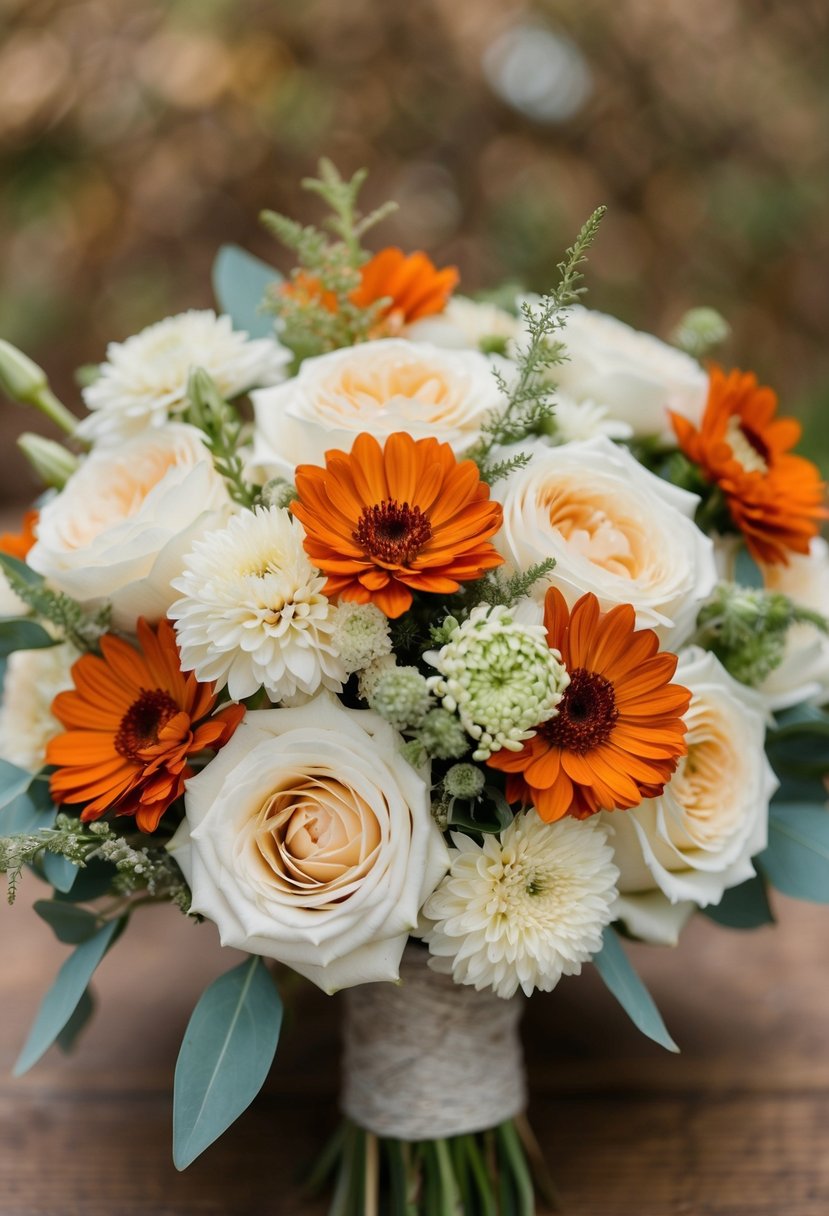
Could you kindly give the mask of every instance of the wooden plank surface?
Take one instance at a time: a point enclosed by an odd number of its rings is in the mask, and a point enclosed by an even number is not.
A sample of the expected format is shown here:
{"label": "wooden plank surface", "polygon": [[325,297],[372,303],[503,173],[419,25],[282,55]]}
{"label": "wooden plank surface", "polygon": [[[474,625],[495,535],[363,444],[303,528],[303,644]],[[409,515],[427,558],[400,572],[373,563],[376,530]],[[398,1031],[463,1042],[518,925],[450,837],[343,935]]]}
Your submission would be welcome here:
{"label": "wooden plank surface", "polygon": [[[742,935],[697,919],[676,951],[635,947],[638,963],[683,1051],[674,1057],[645,1041],[628,1023],[591,969],[530,1002],[525,1029],[534,1123],[571,1216],[828,1216],[829,1193],[829,912],[779,900],[780,927]],[[176,1053],[191,1007],[204,986],[236,957],[218,948],[212,926],[195,926],[167,907],[139,915],[98,972],[99,1014],[71,1058],[52,1050],[26,1078],[8,1076],[41,994],[66,953],[27,906],[39,888],[28,878],[14,909],[0,908],[0,1214],[8,1216],[323,1216],[324,1207],[303,1197],[294,1181],[337,1118],[337,1002],[308,987],[298,991],[269,1082],[254,1106],[222,1141],[182,1175],[170,1164],[171,1082]]]}

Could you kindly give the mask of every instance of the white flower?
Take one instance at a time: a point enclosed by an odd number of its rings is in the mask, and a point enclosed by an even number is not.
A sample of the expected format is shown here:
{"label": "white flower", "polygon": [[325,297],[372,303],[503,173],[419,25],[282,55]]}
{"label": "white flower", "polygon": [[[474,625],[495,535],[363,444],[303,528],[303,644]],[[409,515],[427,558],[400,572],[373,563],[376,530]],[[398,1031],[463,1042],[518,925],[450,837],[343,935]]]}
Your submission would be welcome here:
{"label": "white flower", "polygon": [[579,974],[582,965],[602,948],[602,929],[611,921],[618,875],[605,829],[594,820],[576,821],[568,818],[546,825],[532,808],[518,814],[500,836],[488,835],[480,845],[465,835],[452,833],[455,848],[450,851],[451,869],[424,906],[420,930],[431,951],[430,966],[450,972],[457,983],[473,985],[478,990],[491,987],[500,997],[509,998],[520,988],[529,996],[533,990],[552,991],[562,975]]}
{"label": "white flower", "polygon": [[322,589],[326,581],[304,552],[302,528],[285,509],[259,507],[234,515],[224,529],[206,534],[184,560],[184,573],[172,583],[183,596],[170,607],[167,615],[175,621],[183,671],[194,671],[199,681],[226,685],[232,700],[243,700],[263,687],[273,701],[315,692],[322,686],[339,692],[347,675],[333,645],[333,609]]}
{"label": "white flower", "polygon": [[731,677],[712,654],[693,647],[681,654],[675,680],[692,691],[692,699],[686,715],[688,751],[661,797],[647,800],[636,808],[604,816],[613,825],[615,859],[620,871],[619,889],[622,895],[617,912],[634,932],[651,940],[673,942],[685,915],[695,907],[719,903],[725,891],[754,875],[752,860],[766,846],[769,799],[778,785],[765,756],[765,718],[760,698]]}
{"label": "white flower", "polygon": [[342,601],[335,610],[332,617],[334,646],[348,674],[364,669],[375,659],[391,654],[391,638],[388,618],[373,603],[359,604],[349,601]]}
{"label": "white flower", "polygon": [[371,432],[380,442],[395,431],[405,431],[417,438],[432,436],[448,444],[460,456],[478,440],[482,419],[504,406],[486,356],[472,351],[451,351],[395,338],[364,343],[305,360],[297,376],[284,384],[254,393],[255,423],[253,466],[265,477],[283,476],[292,481],[296,465],[303,463],[324,464],[324,453],[331,448],[349,452],[358,433]]}
{"label": "white flower", "polygon": [[608,408],[589,400],[577,401],[557,392],[554,401],[555,440],[566,443],[587,440],[603,435],[612,440],[620,440],[630,438],[633,433],[629,424],[608,416]]}
{"label": "white flower", "polygon": [[494,304],[486,301],[476,301],[467,297],[455,295],[451,298],[441,313],[423,318],[407,326],[404,332],[408,340],[431,343],[436,346],[451,349],[476,349],[486,351],[494,347],[510,348],[520,333],[521,325],[519,318]]}
{"label": "white flower", "polygon": [[675,444],[676,440],[668,415],[669,410],[684,415],[697,424],[701,419],[708,393],[708,375],[693,358],[646,333],[639,332],[613,317],[576,305],[569,310],[565,327],[559,336],[565,346],[568,359],[554,369],[555,379],[563,391],[578,401],[589,399],[607,408],[611,417],[631,425],[636,436],[656,436],[668,444]]}
{"label": "white flower", "polygon": [[[822,704],[829,700],[829,637],[813,625],[802,623],[792,626],[787,632],[782,662],[758,688],[769,708],[779,710],[807,700]],[[809,555],[790,553],[788,565],[779,564],[761,567],[766,590],[784,593],[797,605],[829,617],[829,544],[821,537],[812,539]]]}
{"label": "white flower", "polygon": [[230,503],[226,487],[196,429],[175,424],[148,430],[114,449],[95,448],[61,491],[42,507],[36,529],[37,541],[26,560],[54,586],[89,606],[111,600],[115,628],[134,632],[136,619],[143,615],[151,624],[163,617],[176,596],[171,583],[182,571],[184,556],[201,534],[223,523]]}
{"label": "white flower", "polygon": [[74,686],[69,670],[79,656],[77,650],[67,642],[53,647],[15,652],[8,657],[0,704],[0,758],[36,773],[45,763],[46,744],[64,729],[52,712],[52,702],[58,693]]}
{"label": "white flower", "polygon": [[520,752],[524,742],[535,734],[535,727],[553,717],[569,681],[559,652],[549,647],[543,624],[523,624],[514,620],[514,614],[502,604],[494,607],[480,605],[473,609],[466,621],[453,629],[446,644],[438,652],[430,651],[423,657],[441,673],[429,678],[428,685],[448,712],[457,712],[466,731],[478,743],[472,758],[480,762],[502,748]]}
{"label": "white flower", "polygon": [[410,931],[416,926],[421,906],[448,868],[447,849],[431,815],[428,784],[400,755],[400,736],[374,712],[345,709],[333,696],[323,693],[303,707],[249,712],[230,741],[202,771],[187,783],[186,819],[170,846],[193,891],[193,910],[216,923],[223,944],[282,961],[329,992],[362,983],[398,979],[400,959]]}
{"label": "white flower", "polygon": [[232,398],[253,387],[281,381],[290,354],[273,339],[249,340],[247,333],[234,331],[229,316],[217,316],[212,310],[190,311],[158,322],[121,343],[111,343],[107,349],[107,361],[101,365],[99,377],[82,392],[91,415],[78,426],[80,436],[113,444],[151,425],[162,425],[186,407],[188,378],[193,369],[200,366],[211,375],[223,397]]}
{"label": "white flower", "polygon": [[[604,436],[592,440],[537,450],[528,465],[494,487],[493,493],[504,505],[504,523],[494,545],[508,558],[508,568],[521,571],[551,556],[557,563],[548,580],[559,587],[570,606],[585,592],[595,592],[604,611],[620,603],[631,603],[636,610],[637,626],[655,628],[663,638],[670,635],[672,648],[692,630],[699,607],[711,593],[717,579],[712,542],[692,522],[698,498],[647,471],[627,450],[614,444]],[[538,584],[532,595],[543,596],[547,584]]]}

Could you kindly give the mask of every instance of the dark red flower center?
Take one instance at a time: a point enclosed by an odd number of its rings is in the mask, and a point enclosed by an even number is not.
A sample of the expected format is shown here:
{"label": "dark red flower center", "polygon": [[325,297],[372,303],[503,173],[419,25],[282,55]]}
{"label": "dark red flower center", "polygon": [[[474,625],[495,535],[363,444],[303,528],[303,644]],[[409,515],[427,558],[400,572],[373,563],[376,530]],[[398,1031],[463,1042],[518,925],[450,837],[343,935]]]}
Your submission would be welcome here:
{"label": "dark red flower center", "polygon": [[395,499],[387,499],[378,504],[364,508],[352,537],[365,553],[382,562],[395,565],[408,565],[433,535],[429,519],[418,506],[410,506],[408,502],[400,503]]}
{"label": "dark red flower center", "polygon": [[580,667],[570,672],[570,683],[559,704],[557,716],[540,726],[539,732],[551,745],[581,755],[607,741],[619,716],[612,683],[602,675]]}
{"label": "dark red flower center", "polygon": [[115,738],[115,747],[118,753],[128,759],[133,760],[137,759],[142,749],[157,743],[159,730],[181,709],[166,691],[157,690],[142,690],[138,698],[130,707],[122,719]]}

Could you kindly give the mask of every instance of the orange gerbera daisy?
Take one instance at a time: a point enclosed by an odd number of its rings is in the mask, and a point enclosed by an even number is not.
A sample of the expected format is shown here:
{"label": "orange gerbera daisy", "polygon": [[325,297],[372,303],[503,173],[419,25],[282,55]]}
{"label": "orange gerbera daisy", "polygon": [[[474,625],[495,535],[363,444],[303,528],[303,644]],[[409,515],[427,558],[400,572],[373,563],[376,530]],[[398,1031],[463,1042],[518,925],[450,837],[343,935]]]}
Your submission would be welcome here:
{"label": "orange gerbera daisy", "polygon": [[7,532],[0,534],[0,551],[24,561],[26,556],[35,543],[36,539],[34,529],[40,513],[36,510],[29,510],[24,514],[20,533]]}
{"label": "orange gerbera daisy", "polygon": [[711,368],[708,400],[699,429],[681,415],[670,414],[682,452],[698,465],[707,479],[719,486],[735,526],[742,532],[753,558],[767,564],[788,563],[787,552],[809,553],[810,540],[819,532],[820,520],[828,517],[824,506],[825,488],[815,464],[790,452],[801,436],[800,423],[789,417],[776,417],[777,397],[772,389],[759,385],[755,374],[734,370],[727,374],[718,367]]}
{"label": "orange gerbera daisy", "polygon": [[110,634],[101,639],[102,657],[86,653],[71,667],[75,688],[57,695],[51,709],[66,730],[47,745],[46,764],[57,766],[49,781],[55,803],[87,803],[79,817],[85,822],[95,820],[111,810],[118,816],[132,815],[143,832],[153,832],[167,808],[182,794],[185,780],[193,774],[187,759],[206,748],[218,749],[229,739],[245,712],[238,704],[212,715],[217,700],[212,683],[199,683],[193,674],[182,674],[173,626],[164,619],[154,631],[142,618],[138,623],[139,649]]}
{"label": "orange gerbera daisy", "polygon": [[558,588],[550,588],[545,598],[545,623],[549,645],[560,652],[571,679],[554,718],[541,725],[520,752],[497,751],[486,763],[507,774],[507,799],[534,805],[543,821],[555,821],[567,815],[583,819],[602,810],[627,809],[661,793],[687,748],[684,739],[686,728],[682,718],[690,702],[690,691],[670,682],[677,665],[676,655],[659,651],[659,641],[652,629],[636,630],[634,609],[625,603],[602,615],[597,598],[591,593],[579,598],[571,612]]}
{"label": "orange gerbera daisy", "polygon": [[362,284],[352,295],[353,303],[364,308],[383,298],[389,298],[390,302],[384,310],[385,319],[396,329],[427,316],[442,312],[459,280],[458,270],[451,266],[439,270],[425,253],[418,251],[408,255],[398,248],[388,247],[375,254],[361,269]]}
{"label": "orange gerbera daisy", "polygon": [[382,448],[373,436],[361,432],[349,454],[334,450],[326,453],[326,468],[301,464],[296,471],[297,499],[290,508],[306,529],[305,550],[327,578],[325,594],[362,603],[372,601],[389,617],[398,617],[412,605],[412,590],[451,595],[462,582],[475,579],[504,560],[488,540],[501,526],[502,507],[489,499],[489,487],[481,481],[475,464],[468,460],[458,462],[449,445],[428,437],[415,441],[408,433],[393,433]]}

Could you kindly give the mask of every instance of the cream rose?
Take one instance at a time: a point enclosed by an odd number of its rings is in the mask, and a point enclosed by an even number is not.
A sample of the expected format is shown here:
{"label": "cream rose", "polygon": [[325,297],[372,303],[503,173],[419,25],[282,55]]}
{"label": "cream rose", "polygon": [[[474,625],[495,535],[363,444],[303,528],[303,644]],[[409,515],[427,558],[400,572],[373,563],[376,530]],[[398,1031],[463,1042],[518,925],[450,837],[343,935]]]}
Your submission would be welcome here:
{"label": "cream rose", "polygon": [[656,436],[668,444],[676,443],[668,415],[669,409],[697,422],[701,419],[708,393],[708,376],[693,358],[649,334],[637,331],[615,318],[577,305],[570,311],[560,337],[566,348],[567,361],[555,368],[555,377],[560,387],[576,400],[589,399],[606,408],[612,417],[630,424],[636,436]]}
{"label": "cream rose", "polygon": [[20,767],[36,772],[44,766],[46,745],[64,729],[52,713],[52,702],[57,694],[74,686],[69,669],[80,656],[78,651],[67,642],[42,649],[16,651],[8,657],[4,681],[0,680],[0,757]]}
{"label": "cream rose", "polygon": [[[805,623],[792,626],[787,632],[783,660],[757,689],[773,711],[783,709],[807,700],[821,705],[829,701],[829,638],[815,626]],[[798,605],[829,617],[829,546],[822,537],[812,539],[809,555],[790,553],[788,565],[762,566],[765,589],[783,593]]]}
{"label": "cream rose", "polygon": [[766,847],[769,801],[778,784],[765,755],[765,717],[761,699],[730,676],[712,654],[693,647],[682,653],[675,679],[693,692],[686,716],[688,751],[661,797],[648,800],[632,810],[603,815],[614,830],[614,860],[621,873],[618,885],[621,896],[617,912],[633,932],[651,941],[674,942],[680,925],[695,907],[719,903],[725,891],[755,874],[752,859]]}
{"label": "cream rose", "polygon": [[193,909],[216,923],[223,944],[281,960],[329,992],[367,982],[397,980],[402,952],[424,902],[448,869],[448,851],[431,815],[429,787],[400,754],[400,739],[392,728],[373,712],[347,709],[327,693],[301,707],[249,712],[229,743],[186,787],[186,819],[169,846],[193,889]]}
{"label": "cream rose", "polygon": [[279,386],[254,392],[255,426],[253,465],[264,476],[280,476],[292,480],[297,463],[323,464],[327,449],[349,451],[358,433],[368,431],[381,441],[395,431],[406,431],[416,438],[433,436],[449,444],[459,456],[476,443],[483,419],[504,405],[485,355],[469,350],[443,350],[430,345],[397,339],[369,342],[306,360],[295,378]]}
{"label": "cream rose", "polygon": [[[653,627],[674,646],[691,632],[699,608],[717,583],[712,543],[692,522],[698,498],[650,473],[626,450],[601,437],[536,451],[528,465],[494,488],[493,493],[503,504],[504,524],[494,543],[513,569],[523,570],[548,557],[557,561],[550,578],[571,605],[585,592],[595,592],[604,611],[619,603],[631,603],[636,610],[638,627]],[[547,581],[538,584],[537,594],[545,594]]]}
{"label": "cream rose", "polygon": [[229,509],[229,496],[196,429],[179,424],[150,429],[114,449],[94,450],[60,492],[42,508],[37,527],[37,541],[26,560],[53,585],[86,605],[111,601],[115,627],[131,631],[141,614],[153,623],[162,617],[177,595],[170,582],[183,572],[183,559],[195,540],[212,526],[221,526]]}

